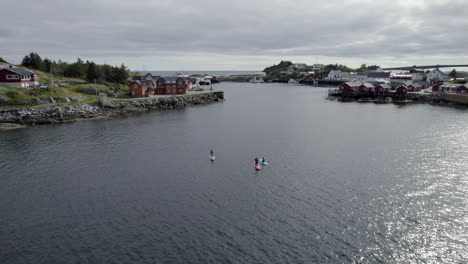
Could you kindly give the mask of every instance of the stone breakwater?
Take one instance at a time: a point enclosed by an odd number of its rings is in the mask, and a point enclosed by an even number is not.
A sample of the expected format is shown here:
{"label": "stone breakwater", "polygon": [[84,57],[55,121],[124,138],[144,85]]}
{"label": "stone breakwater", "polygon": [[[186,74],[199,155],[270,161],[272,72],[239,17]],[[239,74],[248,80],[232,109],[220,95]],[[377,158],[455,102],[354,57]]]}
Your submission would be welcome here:
{"label": "stone breakwater", "polygon": [[183,95],[169,96],[160,96],[130,99],[113,100],[109,100],[105,94],[100,96],[99,102],[93,103],[64,106],[59,105],[30,108],[23,108],[0,110],[0,123],[10,123],[31,125],[34,124],[47,124],[69,122],[85,119],[89,119],[110,118],[122,116],[128,113],[145,111],[153,109],[158,110],[181,108],[191,105],[196,105],[205,104],[223,101],[223,92],[201,92]]}

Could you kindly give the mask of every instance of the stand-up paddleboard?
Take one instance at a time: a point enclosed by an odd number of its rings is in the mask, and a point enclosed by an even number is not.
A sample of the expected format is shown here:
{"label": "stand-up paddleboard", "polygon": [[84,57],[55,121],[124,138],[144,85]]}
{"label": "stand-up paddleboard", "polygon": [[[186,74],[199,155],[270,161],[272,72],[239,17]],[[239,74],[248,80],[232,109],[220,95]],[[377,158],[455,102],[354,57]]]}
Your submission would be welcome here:
{"label": "stand-up paddleboard", "polygon": [[213,155],[211,155],[210,158],[211,161],[214,161],[215,160],[215,156]]}
{"label": "stand-up paddleboard", "polygon": [[253,164],[255,169],[257,170],[261,170],[262,168],[259,164],[255,164],[255,161]]}
{"label": "stand-up paddleboard", "polygon": [[260,163],[265,166],[266,166],[270,164],[266,161],[262,159],[260,159],[259,162]]}

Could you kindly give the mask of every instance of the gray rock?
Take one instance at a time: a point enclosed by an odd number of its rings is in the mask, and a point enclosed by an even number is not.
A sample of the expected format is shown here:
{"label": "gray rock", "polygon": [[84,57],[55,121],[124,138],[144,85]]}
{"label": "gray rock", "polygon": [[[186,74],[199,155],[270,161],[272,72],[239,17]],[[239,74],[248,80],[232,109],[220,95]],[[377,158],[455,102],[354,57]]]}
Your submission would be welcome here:
{"label": "gray rock", "polygon": [[86,98],[82,96],[76,96],[68,98],[73,102],[80,102],[85,100]]}
{"label": "gray rock", "polygon": [[59,98],[55,98],[55,99],[57,103],[67,103],[71,102],[70,98],[66,97],[57,97]]}

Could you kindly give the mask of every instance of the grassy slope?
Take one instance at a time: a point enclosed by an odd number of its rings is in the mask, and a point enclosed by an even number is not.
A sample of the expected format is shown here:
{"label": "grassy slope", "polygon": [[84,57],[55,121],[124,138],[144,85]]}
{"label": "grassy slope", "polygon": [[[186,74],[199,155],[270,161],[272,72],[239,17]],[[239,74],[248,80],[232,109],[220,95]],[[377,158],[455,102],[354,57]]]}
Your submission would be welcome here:
{"label": "grassy slope", "polygon": [[[101,92],[105,92],[112,91],[117,93],[119,98],[128,98],[128,86],[110,83],[106,84],[90,84],[81,79],[53,76],[53,82],[60,83],[58,86],[48,89],[30,89],[14,87],[6,85],[0,85],[0,99],[7,100],[14,102],[28,101],[36,98],[45,97],[53,97],[55,100],[66,97],[75,97],[79,96],[83,98],[83,101],[70,103],[60,103],[56,105],[66,105],[83,103],[94,102],[98,100],[98,96],[82,93],[83,90],[90,90],[97,89]],[[38,75],[40,83],[51,84],[52,76],[47,73],[35,70],[34,72]],[[45,106],[43,105],[21,105],[19,104],[15,106],[0,106],[0,109],[7,109],[32,106]]]}

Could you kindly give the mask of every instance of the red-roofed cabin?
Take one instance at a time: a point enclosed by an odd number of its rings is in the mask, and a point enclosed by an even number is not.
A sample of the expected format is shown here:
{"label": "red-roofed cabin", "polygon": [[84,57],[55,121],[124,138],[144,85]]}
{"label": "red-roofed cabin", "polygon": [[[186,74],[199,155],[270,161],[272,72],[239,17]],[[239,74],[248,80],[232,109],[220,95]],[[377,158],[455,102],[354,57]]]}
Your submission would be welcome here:
{"label": "red-roofed cabin", "polygon": [[464,94],[468,93],[468,83],[467,83],[464,85],[460,86],[455,89],[455,92],[460,94]]}
{"label": "red-roofed cabin", "polygon": [[359,86],[358,91],[359,92],[366,92],[373,91],[374,87],[375,86],[370,83],[363,83]]}
{"label": "red-roofed cabin", "polygon": [[375,87],[373,90],[375,93],[380,94],[389,92],[391,90],[391,86],[390,86],[387,84],[380,84],[376,86]]}
{"label": "red-roofed cabin", "polygon": [[408,91],[407,87],[403,85],[401,85],[397,87],[396,86],[395,93],[400,95],[402,94],[406,94]]}
{"label": "red-roofed cabin", "polygon": [[0,69],[0,84],[3,84],[18,87],[34,87],[39,85],[39,79],[35,73],[31,71],[11,66],[7,68]]}
{"label": "red-roofed cabin", "polygon": [[341,91],[350,92],[354,90],[355,91],[359,89],[359,86],[363,83],[359,82],[345,82],[339,86],[339,90]]}
{"label": "red-roofed cabin", "polygon": [[422,85],[418,84],[411,84],[407,86],[408,91],[410,92],[414,92],[421,91]]}

